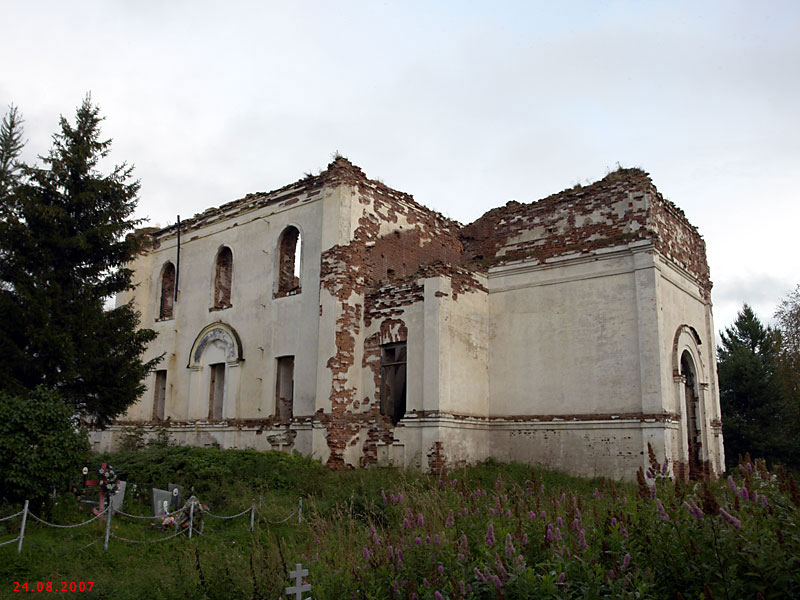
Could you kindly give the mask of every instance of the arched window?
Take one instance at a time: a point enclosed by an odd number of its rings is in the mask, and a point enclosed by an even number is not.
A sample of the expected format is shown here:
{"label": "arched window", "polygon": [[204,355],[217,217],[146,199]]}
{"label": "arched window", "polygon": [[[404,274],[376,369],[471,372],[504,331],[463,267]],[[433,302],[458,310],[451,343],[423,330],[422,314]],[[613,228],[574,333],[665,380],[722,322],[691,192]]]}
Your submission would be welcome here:
{"label": "arched window", "polygon": [[214,281],[214,300],[213,309],[224,309],[231,307],[231,293],[233,262],[232,251],[227,247],[222,247],[217,256]]}
{"label": "arched window", "polygon": [[174,301],[175,291],[175,276],[176,272],[175,267],[171,262],[167,262],[162,271],[161,282],[161,293],[160,300],[159,319],[168,319],[173,318]]}
{"label": "arched window", "polygon": [[300,284],[301,246],[302,246],[300,232],[295,226],[289,226],[282,232],[279,242],[278,273],[278,282],[276,296],[285,296],[300,293],[301,289]]}

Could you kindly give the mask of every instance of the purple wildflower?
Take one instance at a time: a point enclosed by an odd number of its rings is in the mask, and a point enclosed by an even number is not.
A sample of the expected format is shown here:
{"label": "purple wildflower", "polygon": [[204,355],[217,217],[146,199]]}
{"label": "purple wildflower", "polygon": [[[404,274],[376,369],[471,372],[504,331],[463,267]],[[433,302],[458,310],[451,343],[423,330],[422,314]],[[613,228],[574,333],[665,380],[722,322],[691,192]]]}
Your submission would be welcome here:
{"label": "purple wildflower", "polygon": [[580,523],[578,518],[576,517],[573,521],[572,528],[574,531],[578,531],[580,528]]}
{"label": "purple wildflower", "polygon": [[502,475],[498,473],[498,475],[497,479],[495,483],[495,490],[500,490],[503,486],[503,481],[501,476]]}
{"label": "purple wildflower", "polygon": [[730,474],[727,479],[729,488],[733,491],[736,491],[736,486],[733,478]]}
{"label": "purple wildflower", "polygon": [[592,498],[595,499],[596,499],[601,495],[598,489],[599,488],[595,488],[594,493],[593,491]]}
{"label": "purple wildflower", "polygon": [[419,513],[417,519],[417,525],[419,526],[423,526],[424,524],[424,519],[422,513]]}
{"label": "purple wildflower", "polygon": [[467,594],[465,584],[463,580],[460,580],[459,583],[459,591],[462,596]]}
{"label": "purple wildflower", "polygon": [[719,513],[722,518],[737,529],[741,528],[741,521],[730,514],[721,507],[719,509]]}
{"label": "purple wildflower", "polygon": [[670,521],[670,518],[660,500],[657,500],[657,508],[660,518],[665,521]]}
{"label": "purple wildflower", "polygon": [[415,544],[417,545],[421,545],[422,543],[422,541],[420,537],[419,536],[415,536]]}
{"label": "purple wildflower", "polygon": [[512,542],[512,538],[510,533],[507,533],[505,544],[505,553],[507,557],[511,557],[515,553],[515,549]]}
{"label": "purple wildflower", "polygon": [[506,514],[506,518],[511,518],[512,514],[510,510],[511,509],[507,509]]}
{"label": "purple wildflower", "polygon": [[561,541],[563,538],[560,528],[556,527],[555,530],[555,537],[556,541]]}
{"label": "purple wildflower", "polygon": [[524,532],[521,541],[521,543],[523,546],[527,544],[528,538],[528,534]]}
{"label": "purple wildflower", "polygon": [[581,549],[586,550],[588,547],[585,536],[585,529],[581,528],[578,535],[578,545]]}
{"label": "purple wildflower", "polygon": [[495,585],[497,589],[501,589],[503,586],[502,582],[500,579],[497,575],[492,575],[493,582]]}
{"label": "purple wildflower", "polygon": [[623,559],[622,566],[621,565],[622,570],[626,570],[630,565],[631,557],[629,553],[626,553]]}
{"label": "purple wildflower", "polygon": [[559,516],[557,519],[557,523],[558,527],[563,527],[563,522],[562,517]]}
{"label": "purple wildflower", "polygon": [[406,529],[410,529],[411,527],[410,523],[408,519],[409,518],[404,518],[403,523],[403,525]]}
{"label": "purple wildflower", "polygon": [[701,508],[696,505],[693,500],[689,499],[688,503],[684,501],[684,505],[688,511],[698,519],[698,520],[703,518],[704,514]]}
{"label": "purple wildflower", "polygon": [[439,591],[435,591],[434,597],[435,595],[435,600],[443,600],[443,597]]}
{"label": "purple wildflower", "polygon": [[628,534],[627,530],[623,525],[621,528],[621,533],[622,537],[627,539],[628,538]]}
{"label": "purple wildflower", "polygon": [[426,545],[430,545],[431,541],[431,539],[429,535],[427,535],[425,539],[425,543]]}
{"label": "purple wildflower", "polygon": [[557,579],[557,583],[560,584],[564,583],[566,577],[564,572],[561,572]]}
{"label": "purple wildflower", "polygon": [[449,512],[448,516],[445,523],[445,526],[449,528],[454,526],[454,514],[452,508]]}
{"label": "purple wildflower", "polygon": [[545,519],[546,517],[546,513],[543,509],[540,513],[540,517],[541,519]]}
{"label": "purple wildflower", "polygon": [[747,489],[746,486],[743,486],[741,490],[741,498],[745,500],[749,500],[749,494]]}
{"label": "purple wildflower", "polygon": [[437,570],[439,575],[441,575],[444,573],[444,569],[443,565],[439,564]]}
{"label": "purple wildflower", "polygon": [[616,517],[612,517],[611,524],[612,528],[616,528],[618,522]]}
{"label": "purple wildflower", "polygon": [[370,557],[370,552],[368,548],[364,546],[363,551],[364,557],[366,561],[369,561]]}
{"label": "purple wildflower", "polygon": [[486,579],[481,571],[476,567],[474,567],[474,572],[477,578],[482,582],[486,582]]}
{"label": "purple wildflower", "polygon": [[547,525],[546,533],[546,537],[547,541],[552,541],[554,540],[553,531],[553,527],[552,523]]}
{"label": "purple wildflower", "polygon": [[384,505],[386,505],[388,501],[387,498],[385,491],[382,488],[381,492],[382,500]]}
{"label": "purple wildflower", "polygon": [[493,525],[494,524],[490,523],[485,537],[485,542],[487,546],[491,546],[496,542],[494,532]]}
{"label": "purple wildflower", "polygon": [[531,519],[536,519],[536,513],[533,511],[529,511],[528,513],[528,517]]}

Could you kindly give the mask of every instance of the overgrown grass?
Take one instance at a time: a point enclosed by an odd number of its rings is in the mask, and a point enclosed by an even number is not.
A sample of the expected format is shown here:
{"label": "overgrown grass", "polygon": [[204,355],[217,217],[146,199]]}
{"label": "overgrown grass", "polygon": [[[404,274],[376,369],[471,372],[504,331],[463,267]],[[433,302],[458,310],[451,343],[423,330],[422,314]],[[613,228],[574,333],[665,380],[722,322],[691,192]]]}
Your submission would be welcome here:
{"label": "overgrown grass", "polygon": [[[29,521],[22,555],[14,544],[0,548],[1,596],[13,597],[13,581],[46,582],[95,581],[92,591],[82,596],[101,598],[279,598],[290,583],[286,574],[300,561],[309,568],[314,599],[375,598],[487,598],[679,598],[783,598],[800,596],[800,491],[791,476],[768,473],[761,463],[745,462],[731,478],[708,485],[681,486],[662,476],[656,462],[637,486],[585,480],[521,465],[485,464],[432,477],[385,468],[331,473],[310,459],[278,453],[174,447],[105,455],[120,477],[142,490],[174,483],[193,489],[214,514],[230,515],[256,504],[255,532],[249,532],[249,517],[230,520],[204,519],[204,535],[188,541],[184,535],[159,543],[135,546],[112,537],[108,551],[102,551],[103,522],[96,521],[80,529],[55,530]],[[170,534],[128,517],[115,516],[111,523],[116,536],[145,541]],[[62,496],[48,518],[57,523],[75,523],[87,518],[86,506]],[[125,511],[148,514],[149,497],[126,497]],[[0,523],[0,542],[13,538],[19,527],[19,518]],[[295,517],[275,525],[294,510],[300,497],[304,499],[303,524]],[[14,512],[13,507],[4,507],[0,517]]]}

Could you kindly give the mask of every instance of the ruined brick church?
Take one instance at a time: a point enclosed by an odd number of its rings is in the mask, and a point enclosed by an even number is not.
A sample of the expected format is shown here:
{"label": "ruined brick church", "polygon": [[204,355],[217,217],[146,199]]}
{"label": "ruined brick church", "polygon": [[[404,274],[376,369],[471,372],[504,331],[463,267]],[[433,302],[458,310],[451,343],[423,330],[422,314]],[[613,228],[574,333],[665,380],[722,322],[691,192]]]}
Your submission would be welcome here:
{"label": "ruined brick church", "polygon": [[148,430],[164,427],[178,443],[292,451],[313,455],[332,467],[392,465],[431,470],[492,459],[542,464],[580,475],[630,479],[647,458],[648,442],[680,478],[719,474],[724,464],[708,267],[702,238],[683,213],[657,191],[646,172],[622,168],[591,185],[575,187],[533,203],[510,202],[463,226],[372,179],[345,158],[337,158],[323,171],[271,192],[251,194],[164,229],[140,231],[148,243],[132,264],[137,287],[117,301],[133,301],[142,316],[142,325],[158,332],[145,358],[165,357],[146,382],[148,391],[110,429],[91,433],[97,450],[117,447],[125,428],[140,423]]}

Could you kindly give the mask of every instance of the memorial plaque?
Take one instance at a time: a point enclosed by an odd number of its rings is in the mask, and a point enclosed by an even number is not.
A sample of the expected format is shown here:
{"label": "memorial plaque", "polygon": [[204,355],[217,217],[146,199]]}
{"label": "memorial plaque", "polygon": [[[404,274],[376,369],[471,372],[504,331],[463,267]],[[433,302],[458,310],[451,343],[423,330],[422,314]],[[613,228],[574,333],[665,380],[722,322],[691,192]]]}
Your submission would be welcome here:
{"label": "memorial plaque", "polygon": [[171,495],[170,502],[170,511],[176,510],[182,506],[181,502],[183,497],[183,493],[184,491],[182,486],[176,484],[168,483],[168,490],[172,496]]}

